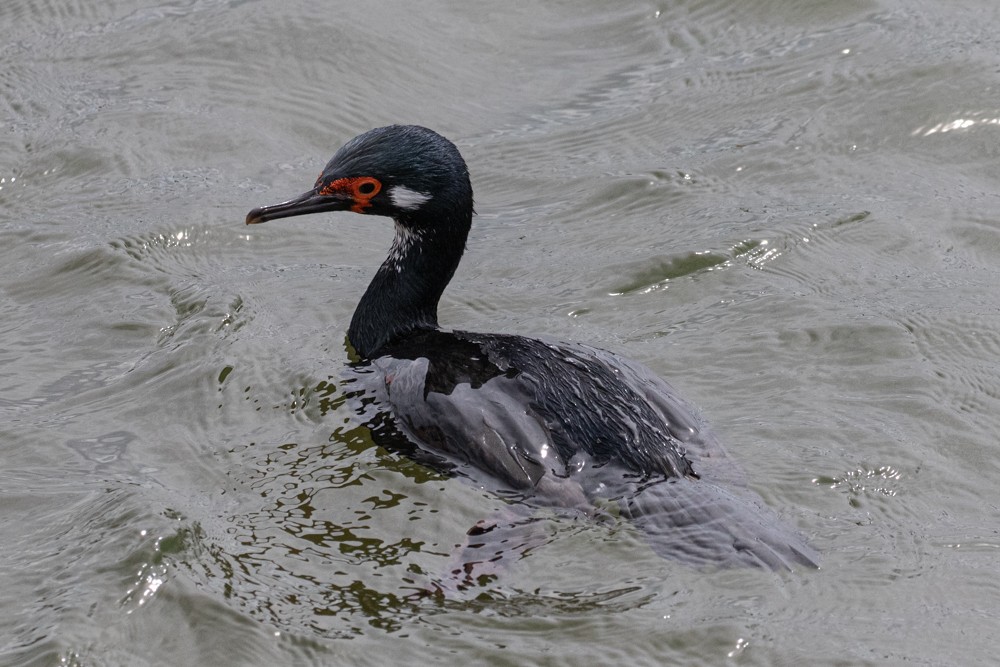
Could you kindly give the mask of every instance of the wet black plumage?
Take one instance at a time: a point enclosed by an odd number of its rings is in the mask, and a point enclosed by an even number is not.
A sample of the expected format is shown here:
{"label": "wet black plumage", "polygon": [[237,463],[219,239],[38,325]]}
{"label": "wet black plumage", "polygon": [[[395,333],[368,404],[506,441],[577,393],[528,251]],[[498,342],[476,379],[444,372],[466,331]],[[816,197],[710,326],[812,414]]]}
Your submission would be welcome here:
{"label": "wet black plumage", "polygon": [[468,169],[454,144],[432,131],[418,126],[391,126],[368,131],[345,144],[328,163],[313,190],[287,202],[250,211],[247,224],[313,212],[343,210],[394,218],[396,233],[390,252],[358,304],[347,336],[361,360],[352,371],[417,459],[439,468],[461,474],[502,494],[533,504],[574,508],[587,512],[609,499],[644,532],[656,552],[693,563],[763,565],[774,569],[817,562],[815,554],[794,531],[784,526],[753,493],[737,482],[722,449],[670,386],[645,367],[594,347],[508,335],[439,330],[436,306],[462,258],[474,211]]}

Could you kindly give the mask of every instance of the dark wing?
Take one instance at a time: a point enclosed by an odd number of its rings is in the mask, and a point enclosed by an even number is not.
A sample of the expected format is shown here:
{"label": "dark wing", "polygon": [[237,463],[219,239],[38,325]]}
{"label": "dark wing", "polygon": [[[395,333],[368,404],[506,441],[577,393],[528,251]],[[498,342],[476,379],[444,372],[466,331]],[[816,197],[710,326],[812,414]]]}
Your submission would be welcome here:
{"label": "dark wing", "polygon": [[587,346],[511,336],[457,333],[478,344],[498,367],[514,372],[533,400],[532,406],[543,419],[562,458],[567,461],[582,453],[596,465],[619,463],[632,472],[644,476],[694,476],[685,443],[698,441],[700,426],[692,411],[678,399],[673,389],[647,369],[603,350]]}

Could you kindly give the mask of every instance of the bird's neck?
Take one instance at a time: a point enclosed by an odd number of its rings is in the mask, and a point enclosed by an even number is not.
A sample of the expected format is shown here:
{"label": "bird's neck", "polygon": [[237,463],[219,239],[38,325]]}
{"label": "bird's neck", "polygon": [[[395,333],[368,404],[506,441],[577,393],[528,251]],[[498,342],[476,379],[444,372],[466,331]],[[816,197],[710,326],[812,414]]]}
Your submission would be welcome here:
{"label": "bird's neck", "polygon": [[396,234],[388,256],[379,269],[356,308],[348,333],[349,340],[357,353],[363,358],[374,358],[384,346],[403,337],[414,330],[438,328],[437,309],[442,293],[454,274],[463,253],[471,219],[471,212],[453,224],[416,227],[396,223]]}

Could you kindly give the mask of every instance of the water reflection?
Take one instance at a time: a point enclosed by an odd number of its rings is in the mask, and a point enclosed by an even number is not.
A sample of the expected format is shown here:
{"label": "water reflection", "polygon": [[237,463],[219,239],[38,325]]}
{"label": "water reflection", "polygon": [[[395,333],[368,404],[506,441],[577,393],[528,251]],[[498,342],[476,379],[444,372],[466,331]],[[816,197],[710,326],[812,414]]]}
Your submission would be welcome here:
{"label": "water reflection", "polygon": [[[911,136],[920,136],[925,137],[937,134],[942,134],[955,131],[973,129],[971,128],[986,126],[1000,126],[1000,117],[960,117],[949,121],[944,121],[928,127],[924,126],[919,127],[911,132]],[[974,116],[980,116],[983,114],[977,114]]]}
{"label": "water reflection", "polygon": [[813,480],[815,484],[826,486],[832,489],[847,491],[848,501],[852,507],[860,507],[864,497],[893,497],[899,493],[900,487],[898,483],[903,477],[903,472],[890,465],[882,465],[874,468],[861,467],[855,470],[848,471],[842,475],[833,477],[820,477]]}
{"label": "water reflection", "polygon": [[[297,634],[305,627],[323,636],[348,637],[363,633],[366,626],[393,632],[421,611],[420,593],[451,547],[414,536],[427,535],[447,541],[447,535],[426,526],[413,527],[423,521],[437,525],[437,510],[419,497],[410,497],[397,489],[441,482],[444,478],[430,470],[375,446],[370,427],[346,425],[334,428],[327,442],[287,442],[276,446],[252,441],[229,450],[244,461],[242,468],[231,473],[251,494],[241,505],[247,508],[252,497],[258,498],[258,510],[231,514],[222,534],[205,540],[204,582],[257,618]],[[297,398],[287,410],[334,415],[349,395],[332,379],[292,392]],[[410,485],[392,481],[400,476],[410,480]]]}

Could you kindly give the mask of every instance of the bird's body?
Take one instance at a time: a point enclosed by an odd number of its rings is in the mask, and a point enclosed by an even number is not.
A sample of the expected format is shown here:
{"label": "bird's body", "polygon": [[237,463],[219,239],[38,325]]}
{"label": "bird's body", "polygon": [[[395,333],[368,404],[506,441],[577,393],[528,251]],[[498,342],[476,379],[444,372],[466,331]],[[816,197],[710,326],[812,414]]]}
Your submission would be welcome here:
{"label": "bird's body", "polygon": [[[396,349],[391,344],[373,364],[379,371],[383,404],[390,405],[399,425],[417,440],[435,444],[435,450],[468,467],[488,470],[502,490],[556,505],[571,505],[580,492],[567,492],[560,482],[586,476],[592,469],[613,466],[629,471],[637,479],[696,475],[684,453],[684,442],[698,435],[697,427],[673,395],[661,391],[668,386],[648,371],[602,350],[511,335],[427,330],[406,338],[406,345]],[[580,489],[589,496],[599,489]]]}
{"label": "bird's body", "polygon": [[728,473],[701,480],[703,472],[717,470],[726,459],[721,448],[669,385],[643,366],[597,348],[504,334],[441,331],[437,321],[437,304],[462,256],[473,213],[472,191],[465,163],[452,143],[428,129],[412,126],[391,126],[370,131],[350,141],[330,161],[313,190],[290,202],[250,211],[247,224],[331,209],[392,216],[397,230],[390,252],[358,305],[347,335],[360,360],[354,368],[356,379],[401,436],[414,446],[412,456],[436,468],[464,475],[501,494],[533,504],[573,508],[587,512],[606,500],[619,503],[622,514],[635,522],[660,554],[696,563],[747,564],[781,568],[798,563],[815,565],[815,553],[792,531],[781,525],[748,490],[733,484]]}

